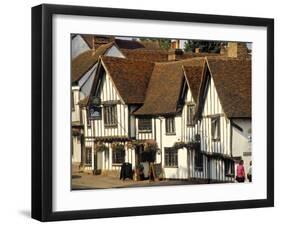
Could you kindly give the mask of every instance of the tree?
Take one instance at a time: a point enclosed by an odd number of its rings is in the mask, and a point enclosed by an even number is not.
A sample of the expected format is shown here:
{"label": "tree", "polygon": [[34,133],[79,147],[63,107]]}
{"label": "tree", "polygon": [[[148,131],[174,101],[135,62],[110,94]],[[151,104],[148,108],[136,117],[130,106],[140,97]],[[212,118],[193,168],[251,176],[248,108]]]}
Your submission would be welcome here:
{"label": "tree", "polygon": [[188,40],[184,42],[184,51],[187,52],[195,52],[195,49],[198,48],[200,49],[200,52],[215,53],[219,53],[220,51],[221,45],[226,45],[226,42],[216,41],[202,41],[192,40]]}
{"label": "tree", "polygon": [[149,38],[140,38],[141,41],[158,41],[160,46],[162,49],[166,49],[166,50],[170,48],[171,44],[171,40],[169,39],[165,39]]}

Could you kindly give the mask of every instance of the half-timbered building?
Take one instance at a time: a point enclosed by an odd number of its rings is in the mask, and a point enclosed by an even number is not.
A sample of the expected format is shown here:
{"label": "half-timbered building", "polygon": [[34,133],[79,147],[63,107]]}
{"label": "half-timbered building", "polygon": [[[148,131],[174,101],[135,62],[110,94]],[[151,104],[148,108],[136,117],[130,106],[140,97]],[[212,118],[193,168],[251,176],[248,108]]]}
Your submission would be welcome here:
{"label": "half-timbered building", "polygon": [[[243,45],[233,45],[235,50],[229,49],[226,54],[214,54],[184,53],[180,50],[173,50],[152,49],[141,47],[135,41],[127,48],[122,47],[123,39],[117,46],[116,41],[101,45],[95,50],[86,51],[73,60],[72,64],[73,98],[73,147],[78,146],[75,142],[75,137],[83,135],[84,149],[77,153],[73,153],[73,161],[79,160],[82,165],[96,173],[118,173],[123,162],[130,162],[135,170],[141,162],[149,161],[160,164],[162,168],[162,177],[168,179],[201,179],[213,181],[233,181],[235,177],[235,160],[244,159],[246,168],[251,158],[251,62]],[[157,151],[149,156],[145,150],[148,145],[154,143]],[[244,57],[238,57],[242,52]],[[80,121],[76,126],[75,120]]]}
{"label": "half-timbered building", "polygon": [[99,46],[96,51],[91,49],[85,51],[78,56],[72,60],[71,70],[72,76],[72,90],[71,94],[72,110],[72,162],[75,167],[82,166],[83,168],[90,169],[92,165],[92,150],[93,142],[89,139],[85,139],[85,137],[90,137],[92,136],[85,103],[86,103],[92,87],[97,68],[99,56],[105,55],[124,58],[124,56],[118,48],[113,42],[109,42],[111,43]]}
{"label": "half-timbered building", "polygon": [[97,71],[94,81],[91,94],[88,100],[89,111],[93,113],[89,115],[91,119],[91,133],[95,143],[95,150],[93,157],[93,170],[100,171],[118,170],[123,162],[131,162],[135,167],[135,153],[134,149],[128,146],[128,141],[132,141],[136,136],[135,117],[132,113],[143,104],[146,89],[153,69],[154,63],[149,62],[132,60],[112,57],[100,57],[99,65]]}
{"label": "half-timbered building", "polygon": [[[167,179],[185,179],[196,178],[207,179],[207,173],[203,169],[203,161],[206,162],[206,158],[201,158],[196,155],[200,152],[200,144],[198,140],[199,133],[197,124],[194,120],[194,116],[197,104],[199,89],[205,66],[205,58],[193,58],[190,59],[166,63],[156,63],[149,83],[144,104],[134,113],[137,117],[136,123],[137,139],[141,140],[150,139],[154,139],[159,145],[159,149],[157,162],[162,164],[163,172],[163,176]],[[143,119],[152,121],[151,131],[143,130],[140,127]]]}
{"label": "half-timbered building", "polygon": [[221,58],[208,58],[206,62],[206,69],[200,89],[199,98],[199,102],[197,112],[198,126],[200,127],[201,151],[208,160],[208,164],[202,165],[207,169],[209,179],[217,181],[233,181],[235,177],[235,160],[244,160],[246,170],[249,165],[251,157],[251,67],[251,59]]}

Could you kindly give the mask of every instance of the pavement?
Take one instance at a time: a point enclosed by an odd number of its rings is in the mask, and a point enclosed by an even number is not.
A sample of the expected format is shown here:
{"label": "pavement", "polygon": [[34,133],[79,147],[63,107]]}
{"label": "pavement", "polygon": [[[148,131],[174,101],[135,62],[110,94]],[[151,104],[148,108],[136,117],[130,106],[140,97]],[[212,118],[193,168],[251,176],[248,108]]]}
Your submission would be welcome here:
{"label": "pavement", "polygon": [[158,186],[178,185],[201,184],[205,183],[204,184],[208,183],[206,181],[184,180],[159,180],[151,181],[147,180],[139,181],[135,181],[130,179],[120,180],[119,177],[115,176],[107,175],[94,175],[91,173],[74,172],[76,173],[72,173],[72,189],[74,190],[89,189],[95,189],[116,188],[135,187]]}

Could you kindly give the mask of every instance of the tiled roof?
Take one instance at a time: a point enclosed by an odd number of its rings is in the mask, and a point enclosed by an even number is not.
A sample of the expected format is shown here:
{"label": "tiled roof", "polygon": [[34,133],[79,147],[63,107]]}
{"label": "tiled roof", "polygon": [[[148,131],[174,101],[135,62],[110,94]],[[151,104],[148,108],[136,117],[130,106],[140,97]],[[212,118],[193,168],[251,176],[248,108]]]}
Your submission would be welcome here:
{"label": "tiled roof", "polygon": [[144,49],[137,49],[131,50],[125,49],[121,49],[122,53],[124,53],[127,58],[130,59],[135,59],[152,62],[164,62],[168,61],[168,52],[164,50],[160,49],[159,50],[153,49],[146,49],[142,48]]}
{"label": "tiled roof", "polygon": [[208,58],[208,63],[213,80],[223,109],[228,118],[251,118],[251,72],[252,74],[251,65],[251,60],[247,59],[242,60],[230,58]]}
{"label": "tiled roof", "polygon": [[187,80],[190,88],[193,99],[195,102],[196,103],[198,102],[199,98],[199,91],[201,83],[203,77],[205,61],[203,59],[202,64],[203,65],[195,66],[184,66],[183,69]]}
{"label": "tiled roof", "polygon": [[160,115],[175,114],[178,109],[178,103],[182,85],[184,81],[184,77],[182,67],[185,66],[198,66],[203,65],[204,58],[195,58],[191,59],[164,63],[156,63],[150,80],[145,99],[143,106],[134,113],[137,115]]}
{"label": "tiled roof", "polygon": [[154,63],[142,61],[133,60],[121,58],[110,57],[103,56],[101,59],[105,67],[112,79],[118,91],[125,103],[130,104],[143,104],[145,96],[147,87],[151,76],[154,65]]}
{"label": "tiled roof", "polygon": [[86,51],[78,56],[72,60],[71,69],[72,82],[76,82],[77,81],[88,71],[96,64],[99,58],[99,56],[103,55],[113,44],[113,42],[103,45],[101,45],[96,51],[92,50],[90,50]]}
{"label": "tiled roof", "polygon": [[134,49],[145,48],[145,46],[138,41],[134,40],[117,39],[116,40],[115,38],[115,42],[117,46],[121,49]]}

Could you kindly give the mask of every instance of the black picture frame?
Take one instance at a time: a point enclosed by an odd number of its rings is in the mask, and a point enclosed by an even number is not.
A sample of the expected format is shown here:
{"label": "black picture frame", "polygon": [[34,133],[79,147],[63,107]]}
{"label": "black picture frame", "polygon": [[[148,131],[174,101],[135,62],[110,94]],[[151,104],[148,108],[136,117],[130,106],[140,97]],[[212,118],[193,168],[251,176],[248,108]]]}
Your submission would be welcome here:
{"label": "black picture frame", "polygon": [[[32,218],[42,221],[71,220],[76,219],[118,217],[127,216],[174,213],[218,210],[241,209],[246,208],[269,207],[274,206],[274,19],[230,16],[207,15],[156,11],[150,11],[126,9],[73,6],[43,4],[32,8]],[[52,207],[52,110],[52,96],[53,98],[52,87],[52,18],[54,14],[75,15],[105,17],[116,18],[123,18],[188,22],[251,26],[266,27],[267,31],[267,198],[254,200],[217,202],[186,204],[177,204],[123,208],[116,208],[92,210],[77,210],[61,212],[53,212]]]}

